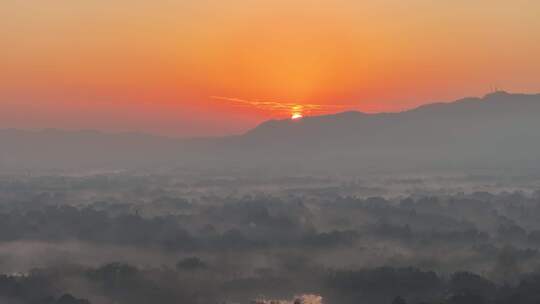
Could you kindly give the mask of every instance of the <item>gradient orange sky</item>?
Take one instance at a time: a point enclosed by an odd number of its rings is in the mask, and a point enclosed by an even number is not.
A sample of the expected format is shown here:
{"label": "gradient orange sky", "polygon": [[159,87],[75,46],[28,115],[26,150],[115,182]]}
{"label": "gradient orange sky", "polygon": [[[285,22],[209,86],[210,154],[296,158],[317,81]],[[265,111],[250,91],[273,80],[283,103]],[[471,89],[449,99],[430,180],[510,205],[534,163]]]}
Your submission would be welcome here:
{"label": "gradient orange sky", "polygon": [[0,7],[0,128],[31,128],[96,129],[110,131],[137,131],[176,136],[221,135],[242,132],[266,119],[290,117],[293,106],[308,115],[354,110],[371,112],[403,110],[423,103],[452,100],[466,96],[486,94],[493,85],[509,91],[540,93],[540,1],[512,0],[471,1],[383,0],[362,1],[354,0],[183,0],[78,0],[2,0]]}

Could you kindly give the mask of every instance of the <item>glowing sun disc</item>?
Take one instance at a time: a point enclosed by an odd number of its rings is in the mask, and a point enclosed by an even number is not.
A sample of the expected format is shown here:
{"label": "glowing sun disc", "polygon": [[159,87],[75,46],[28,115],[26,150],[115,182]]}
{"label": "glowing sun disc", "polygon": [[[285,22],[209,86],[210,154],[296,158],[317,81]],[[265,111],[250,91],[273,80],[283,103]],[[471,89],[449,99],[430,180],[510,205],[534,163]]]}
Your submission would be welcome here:
{"label": "glowing sun disc", "polygon": [[291,118],[291,119],[295,120],[303,118],[303,115],[300,113],[292,113]]}

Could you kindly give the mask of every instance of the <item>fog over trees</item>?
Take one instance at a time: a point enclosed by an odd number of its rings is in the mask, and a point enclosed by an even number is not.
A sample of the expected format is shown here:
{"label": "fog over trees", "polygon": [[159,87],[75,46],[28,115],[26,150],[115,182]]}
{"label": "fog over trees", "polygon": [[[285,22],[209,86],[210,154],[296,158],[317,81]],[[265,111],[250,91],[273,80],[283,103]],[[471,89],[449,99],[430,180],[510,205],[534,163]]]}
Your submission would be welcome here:
{"label": "fog over trees", "polygon": [[224,178],[211,175],[138,175],[125,173],[84,176],[2,176],[0,186],[0,294],[5,303],[248,303],[257,299],[280,299],[292,301],[299,295],[317,295],[326,303],[537,303],[540,282],[540,176],[483,177],[470,175],[439,177],[279,177],[243,176]]}

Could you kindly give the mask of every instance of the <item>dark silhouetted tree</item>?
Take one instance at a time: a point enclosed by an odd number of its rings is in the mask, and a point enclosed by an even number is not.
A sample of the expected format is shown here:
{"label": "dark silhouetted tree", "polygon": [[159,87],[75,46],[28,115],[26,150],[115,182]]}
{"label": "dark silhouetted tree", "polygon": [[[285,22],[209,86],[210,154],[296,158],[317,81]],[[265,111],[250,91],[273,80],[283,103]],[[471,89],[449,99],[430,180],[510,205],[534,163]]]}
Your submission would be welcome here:
{"label": "dark silhouetted tree", "polygon": [[392,304],[407,304],[407,303],[404,298],[400,297],[402,296],[397,296],[392,302]]}

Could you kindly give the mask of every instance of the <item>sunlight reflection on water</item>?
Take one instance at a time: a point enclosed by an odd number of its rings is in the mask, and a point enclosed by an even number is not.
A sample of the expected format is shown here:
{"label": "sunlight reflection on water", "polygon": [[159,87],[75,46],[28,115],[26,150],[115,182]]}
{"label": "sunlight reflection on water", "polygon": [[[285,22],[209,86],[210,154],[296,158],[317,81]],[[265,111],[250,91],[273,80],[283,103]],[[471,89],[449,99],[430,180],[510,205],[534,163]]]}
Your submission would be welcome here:
{"label": "sunlight reflection on water", "polygon": [[301,294],[303,295],[299,295],[295,296],[293,300],[286,300],[280,299],[282,300],[272,299],[274,300],[267,299],[261,298],[263,299],[257,299],[251,302],[251,304],[321,304],[323,303],[323,299],[320,295],[312,294]]}

